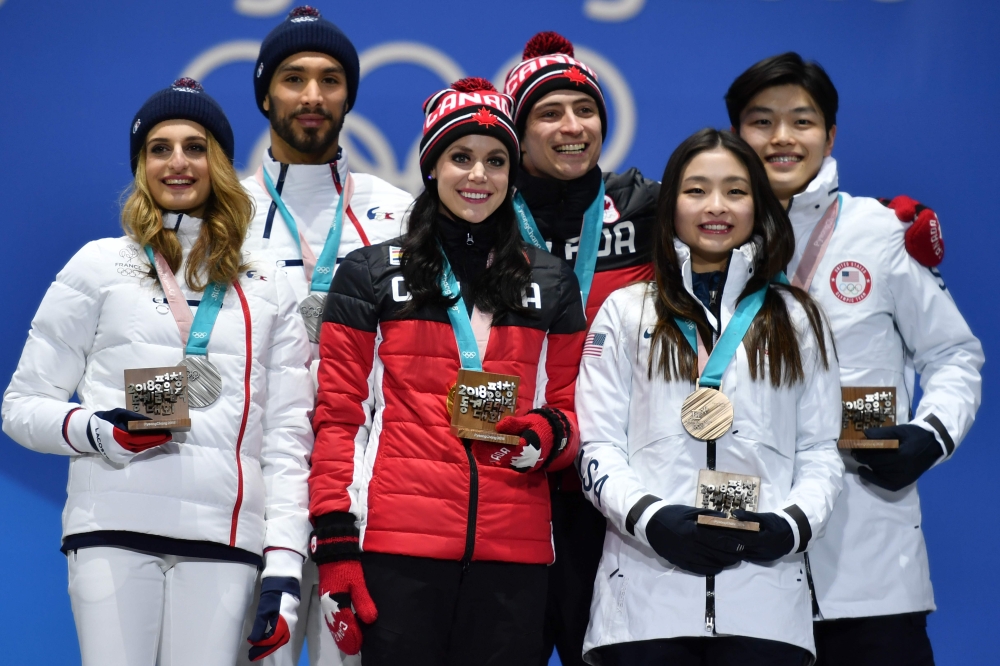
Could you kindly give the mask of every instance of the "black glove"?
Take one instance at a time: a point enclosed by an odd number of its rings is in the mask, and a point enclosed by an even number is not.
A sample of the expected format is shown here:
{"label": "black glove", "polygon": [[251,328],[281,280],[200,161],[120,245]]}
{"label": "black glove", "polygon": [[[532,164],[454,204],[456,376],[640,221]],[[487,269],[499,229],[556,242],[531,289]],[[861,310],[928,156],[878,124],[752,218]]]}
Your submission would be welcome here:
{"label": "black glove", "polygon": [[721,530],[697,525],[698,515],[725,516],[720,512],[680,505],[668,505],[658,510],[648,521],[645,532],[649,544],[660,557],[683,569],[699,575],[717,575],[726,567],[739,563],[742,558],[737,552],[740,548],[740,543]]}
{"label": "black glove", "polygon": [[945,454],[933,433],[918,426],[907,424],[880,428],[865,429],[865,436],[870,439],[899,439],[899,450],[861,449],[852,450],[852,454],[857,461],[867,467],[861,467],[858,473],[864,479],[878,486],[891,491],[898,491],[912,484],[938,460]]}
{"label": "black glove", "polygon": [[761,530],[757,532],[740,530],[738,538],[745,548],[740,554],[744,560],[757,563],[767,563],[778,559],[790,553],[794,545],[794,534],[790,525],[786,519],[777,513],[757,513],[741,510],[734,510],[732,516],[741,521],[758,522]]}

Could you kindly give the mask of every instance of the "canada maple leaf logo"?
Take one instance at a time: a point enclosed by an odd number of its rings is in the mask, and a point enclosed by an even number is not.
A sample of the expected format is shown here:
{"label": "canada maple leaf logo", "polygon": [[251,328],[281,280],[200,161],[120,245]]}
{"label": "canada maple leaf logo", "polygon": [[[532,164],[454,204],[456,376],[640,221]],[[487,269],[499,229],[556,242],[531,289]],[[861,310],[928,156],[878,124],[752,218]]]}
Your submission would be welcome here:
{"label": "canada maple leaf logo", "polygon": [[486,108],[482,108],[471,118],[474,120],[481,126],[489,127],[495,125],[499,122],[499,119]]}
{"label": "canada maple leaf logo", "polygon": [[587,82],[587,78],[578,68],[574,66],[565,71],[564,76],[578,86]]}

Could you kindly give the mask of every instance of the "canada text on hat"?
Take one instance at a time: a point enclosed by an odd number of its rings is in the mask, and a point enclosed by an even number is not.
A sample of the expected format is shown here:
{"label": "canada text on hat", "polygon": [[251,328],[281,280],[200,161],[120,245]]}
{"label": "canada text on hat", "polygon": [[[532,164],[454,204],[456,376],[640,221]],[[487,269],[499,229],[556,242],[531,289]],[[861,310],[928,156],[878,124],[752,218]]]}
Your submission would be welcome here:
{"label": "canada text on hat", "polygon": [[606,136],[607,128],[606,105],[596,72],[584,63],[576,59],[572,42],[555,32],[541,32],[532,37],[526,45],[523,55],[524,60],[510,71],[505,81],[504,90],[515,100],[513,117],[518,128],[523,131],[527,113],[536,102],[550,92],[563,89],[579,91],[592,96],[597,104],[602,123],[602,131]]}

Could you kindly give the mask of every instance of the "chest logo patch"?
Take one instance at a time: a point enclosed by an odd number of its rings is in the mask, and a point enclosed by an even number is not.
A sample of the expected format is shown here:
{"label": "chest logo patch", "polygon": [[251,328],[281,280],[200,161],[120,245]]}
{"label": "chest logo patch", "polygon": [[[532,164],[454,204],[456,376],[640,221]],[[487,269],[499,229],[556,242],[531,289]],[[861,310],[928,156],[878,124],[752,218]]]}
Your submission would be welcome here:
{"label": "chest logo patch", "polygon": [[868,297],[872,288],[872,278],[866,267],[859,263],[851,261],[847,261],[839,264],[835,267],[830,277],[830,286],[835,296],[843,302],[851,304],[857,303]]}
{"label": "chest logo patch", "polygon": [[603,219],[603,223],[606,224],[618,221],[621,216],[619,212],[615,206],[614,202],[610,196],[606,195],[605,194]]}

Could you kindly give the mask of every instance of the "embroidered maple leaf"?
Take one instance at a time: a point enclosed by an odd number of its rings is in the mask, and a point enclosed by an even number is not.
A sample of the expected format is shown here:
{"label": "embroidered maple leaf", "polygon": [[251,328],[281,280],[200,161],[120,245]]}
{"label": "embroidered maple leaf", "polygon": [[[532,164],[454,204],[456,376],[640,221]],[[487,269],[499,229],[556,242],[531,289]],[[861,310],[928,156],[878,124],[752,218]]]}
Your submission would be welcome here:
{"label": "embroidered maple leaf", "polygon": [[564,76],[577,85],[585,84],[587,82],[587,78],[578,68],[574,66],[565,71]]}
{"label": "embroidered maple leaf", "polygon": [[474,120],[481,126],[489,127],[495,125],[499,122],[498,118],[487,109],[485,108],[481,108],[472,118]]}

